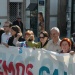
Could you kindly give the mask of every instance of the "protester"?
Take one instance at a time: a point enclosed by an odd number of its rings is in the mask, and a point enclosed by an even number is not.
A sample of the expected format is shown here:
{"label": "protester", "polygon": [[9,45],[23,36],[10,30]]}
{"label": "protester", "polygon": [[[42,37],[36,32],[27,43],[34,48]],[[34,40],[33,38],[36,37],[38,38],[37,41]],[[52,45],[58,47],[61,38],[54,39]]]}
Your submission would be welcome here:
{"label": "protester", "polygon": [[18,16],[16,21],[13,22],[13,25],[17,25],[21,28],[22,34],[23,32],[23,24],[21,20],[21,18],[22,17]]}
{"label": "protester", "polygon": [[39,29],[39,33],[45,30],[45,26],[43,14],[44,13],[40,12],[38,14],[39,26],[38,31]]}
{"label": "protester", "polygon": [[60,43],[61,50],[60,53],[70,53],[71,55],[75,54],[75,53],[71,48],[72,43],[70,39],[68,38],[63,38]]}
{"label": "protester", "polygon": [[4,28],[0,28],[0,45],[1,43],[1,37],[4,32]]}
{"label": "protester", "polygon": [[46,47],[46,49],[51,51],[60,52],[61,50],[60,45],[60,41],[61,41],[59,37],[60,35],[60,31],[57,27],[53,27],[52,29],[51,27],[50,34],[51,40],[49,41]]}
{"label": "protester", "polygon": [[23,37],[22,38],[22,33],[20,27],[16,25],[14,26],[12,26],[11,29],[11,35],[13,35],[9,38],[8,43],[8,45],[13,46],[15,46],[13,43],[14,38],[18,38],[18,41],[25,41]]}
{"label": "protester", "polygon": [[9,38],[11,37],[10,28],[12,24],[10,21],[7,21],[5,22],[3,28],[4,26],[4,32],[1,37],[1,44],[6,45],[7,45]]}
{"label": "protester", "polygon": [[39,47],[42,48],[46,49],[46,46],[49,40],[49,38],[47,37],[49,37],[47,32],[46,31],[42,31],[44,32],[41,32],[39,38],[40,38],[40,42],[41,42]]}
{"label": "protester", "polygon": [[71,44],[72,44],[70,40],[71,39],[65,38],[63,38],[60,43],[60,46],[62,51],[59,53],[69,53],[71,50]]}
{"label": "protester", "polygon": [[22,47],[38,47],[37,43],[34,42],[35,38],[34,39],[34,34],[32,30],[27,30],[25,33],[25,41],[21,42],[18,41],[18,38],[15,38],[13,43],[17,46]]}

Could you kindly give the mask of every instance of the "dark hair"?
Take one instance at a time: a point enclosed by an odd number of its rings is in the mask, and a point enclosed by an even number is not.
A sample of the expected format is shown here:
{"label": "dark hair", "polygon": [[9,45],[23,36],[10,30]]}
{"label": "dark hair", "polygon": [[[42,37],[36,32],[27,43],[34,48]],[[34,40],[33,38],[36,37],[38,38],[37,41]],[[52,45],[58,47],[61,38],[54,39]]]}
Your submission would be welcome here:
{"label": "dark hair", "polygon": [[43,13],[41,12],[37,13],[40,14],[42,17],[43,15]]}
{"label": "dark hair", "polygon": [[14,36],[17,36],[17,33],[22,33],[20,27],[17,25],[13,26],[10,28],[16,32],[16,35]]}
{"label": "dark hair", "polygon": [[41,35],[42,33],[44,37],[49,37],[48,32],[46,31],[42,31],[44,32],[40,32]]}
{"label": "dark hair", "polygon": [[71,40],[68,38],[63,38],[60,43],[60,47],[63,41],[66,41],[70,47],[72,44]]}
{"label": "dark hair", "polygon": [[37,13],[42,17],[42,21],[44,22],[43,13],[41,12]]}

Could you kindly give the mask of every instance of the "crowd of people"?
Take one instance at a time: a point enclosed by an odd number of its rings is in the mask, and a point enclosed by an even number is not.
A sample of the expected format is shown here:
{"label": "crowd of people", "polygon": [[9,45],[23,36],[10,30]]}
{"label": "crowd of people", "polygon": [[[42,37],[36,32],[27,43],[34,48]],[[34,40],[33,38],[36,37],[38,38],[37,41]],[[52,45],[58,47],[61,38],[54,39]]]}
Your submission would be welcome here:
{"label": "crowd of people", "polygon": [[[36,48],[43,48],[49,51],[53,51],[59,53],[69,53],[74,54],[75,46],[75,34],[74,32],[71,39],[67,38],[60,39],[60,31],[58,27],[52,27],[50,30],[49,35],[47,31],[45,31],[45,26],[43,14],[44,13],[40,12],[38,14],[38,19],[39,23],[38,28],[38,34],[39,32],[38,36],[39,36],[38,38],[39,40],[35,42],[35,37],[33,36],[35,36],[33,31],[32,30],[28,30],[24,32],[23,33],[23,23],[21,21],[21,17],[18,16],[16,22],[15,20],[12,24],[10,21],[6,21],[4,24],[3,28],[0,28],[0,43],[6,46],[7,47],[12,46],[19,47],[23,47],[27,48],[25,47]],[[24,33],[24,36],[23,34]]]}
{"label": "crowd of people", "polygon": [[[27,48],[25,47],[34,48],[43,48],[49,51],[53,51],[59,53],[69,53],[74,54],[75,44],[73,40],[74,39],[75,39],[74,37],[70,39],[68,38],[66,38],[60,39],[60,32],[59,28],[55,27],[52,27],[50,30],[50,37],[48,33],[48,32],[44,30],[39,33],[39,41],[36,41],[35,43],[35,37],[33,36],[35,36],[33,31],[31,30],[27,30],[24,34],[24,36],[23,36],[21,28],[17,25],[13,25],[10,21],[6,21],[4,24],[3,28],[0,28],[0,40],[1,42],[0,43],[6,46],[7,47],[12,46],[19,47],[23,47]],[[72,35],[75,36],[75,34]]]}

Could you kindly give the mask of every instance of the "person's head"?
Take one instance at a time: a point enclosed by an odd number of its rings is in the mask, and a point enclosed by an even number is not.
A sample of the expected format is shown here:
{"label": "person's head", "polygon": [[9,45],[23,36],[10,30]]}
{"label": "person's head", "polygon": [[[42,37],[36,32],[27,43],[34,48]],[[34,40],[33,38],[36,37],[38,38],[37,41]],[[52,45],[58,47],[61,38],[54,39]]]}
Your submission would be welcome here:
{"label": "person's head", "polygon": [[34,34],[32,30],[27,30],[25,33],[25,40],[28,41],[34,41]]}
{"label": "person's head", "polygon": [[19,15],[17,18],[18,23],[19,22],[21,21],[21,17]]}
{"label": "person's head", "polygon": [[72,36],[73,37],[75,38],[75,33],[73,33]]}
{"label": "person's head", "polygon": [[40,12],[38,14],[38,19],[40,22],[44,22],[43,14],[44,13]]}
{"label": "person's head", "polygon": [[56,27],[52,27],[54,28],[51,28],[50,32],[50,36],[53,41],[54,41],[58,40],[60,35],[60,30]]}
{"label": "person's head", "polygon": [[48,39],[48,35],[47,31],[42,31],[44,32],[41,32],[39,36],[40,40],[41,43],[45,43]]}
{"label": "person's head", "polygon": [[71,44],[72,44],[70,39],[68,38],[63,38],[60,43],[60,46],[64,53],[67,53],[71,48]]}
{"label": "person's head", "polygon": [[18,33],[22,33],[20,27],[16,25],[14,26],[12,26],[11,29],[11,35],[16,37]]}
{"label": "person's head", "polygon": [[12,24],[10,21],[6,21],[4,24],[3,29],[4,27],[4,30],[6,33],[10,31],[10,26],[11,28]]}

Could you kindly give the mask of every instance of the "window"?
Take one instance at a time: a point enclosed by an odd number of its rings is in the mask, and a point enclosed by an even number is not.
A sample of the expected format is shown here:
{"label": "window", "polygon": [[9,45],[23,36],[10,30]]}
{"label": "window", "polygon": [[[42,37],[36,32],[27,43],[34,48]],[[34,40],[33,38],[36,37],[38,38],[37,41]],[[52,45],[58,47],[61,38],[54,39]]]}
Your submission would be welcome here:
{"label": "window", "polygon": [[57,15],[58,7],[58,0],[50,0],[50,15]]}
{"label": "window", "polygon": [[57,28],[57,17],[50,17],[50,28],[51,28],[56,26]]}

